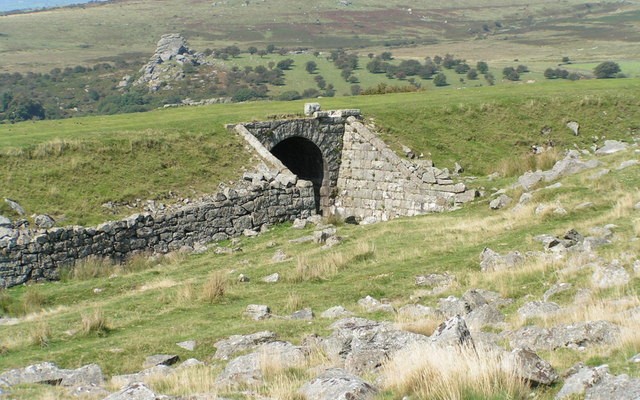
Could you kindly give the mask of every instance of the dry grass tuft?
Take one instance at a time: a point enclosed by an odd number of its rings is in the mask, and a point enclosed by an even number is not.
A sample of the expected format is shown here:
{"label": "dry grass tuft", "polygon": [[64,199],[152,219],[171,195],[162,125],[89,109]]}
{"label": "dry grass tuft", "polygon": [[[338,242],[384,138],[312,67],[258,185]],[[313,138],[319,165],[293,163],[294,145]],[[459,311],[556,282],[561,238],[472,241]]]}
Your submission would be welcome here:
{"label": "dry grass tuft", "polygon": [[22,298],[22,310],[24,314],[36,313],[42,311],[46,303],[46,297],[39,292],[35,286],[30,286],[25,292]]}
{"label": "dry grass tuft", "polygon": [[58,157],[62,155],[65,151],[70,150],[75,150],[82,149],[84,145],[82,142],[69,140],[65,139],[56,138],[47,142],[38,144],[31,152],[31,156],[35,158]]}
{"label": "dry grass tuft", "polygon": [[302,297],[298,294],[294,292],[290,292],[287,298],[287,301],[284,308],[286,312],[290,312],[288,313],[294,312],[300,310],[304,307],[304,303]]}
{"label": "dry grass tuft", "polygon": [[551,169],[556,162],[562,157],[560,153],[556,148],[548,150],[540,154],[528,154],[517,156],[513,156],[502,160],[497,166],[494,172],[498,173],[504,177],[513,177],[521,175],[528,171],[545,170]]}
{"label": "dry grass tuft", "polygon": [[525,382],[517,377],[515,367],[503,358],[504,352],[484,347],[471,348],[467,347],[449,348],[439,348],[425,345],[411,347],[400,352],[384,366],[383,377],[386,389],[391,389],[397,393],[419,398],[450,400],[470,398],[524,398],[529,390]]}
{"label": "dry grass tuft", "polygon": [[81,315],[81,331],[83,335],[96,334],[99,336],[106,335],[110,330],[108,322],[102,310],[97,309],[90,313]]}
{"label": "dry grass tuft", "polygon": [[63,272],[65,278],[73,280],[82,281],[93,279],[101,277],[106,277],[119,272],[120,268],[115,263],[108,259],[99,257],[90,257],[77,262],[73,267]]}
{"label": "dry grass tuft", "polygon": [[178,287],[176,291],[176,300],[178,304],[191,304],[196,298],[196,291],[192,282],[186,282]]}
{"label": "dry grass tuft", "polygon": [[220,371],[218,367],[201,365],[187,368],[177,369],[174,373],[167,375],[152,375],[146,380],[152,389],[158,392],[176,396],[191,396],[197,393],[206,393],[216,399],[217,397],[216,377]]}
{"label": "dry grass tuft", "polygon": [[34,325],[33,325],[29,332],[30,341],[33,345],[41,347],[48,347],[50,341],[51,335],[51,331],[49,325],[45,322],[40,322]]}
{"label": "dry grass tuft", "polygon": [[205,302],[210,303],[214,303],[220,300],[224,296],[228,289],[229,284],[228,275],[221,271],[213,271],[209,276],[206,282],[203,284],[200,298]]}

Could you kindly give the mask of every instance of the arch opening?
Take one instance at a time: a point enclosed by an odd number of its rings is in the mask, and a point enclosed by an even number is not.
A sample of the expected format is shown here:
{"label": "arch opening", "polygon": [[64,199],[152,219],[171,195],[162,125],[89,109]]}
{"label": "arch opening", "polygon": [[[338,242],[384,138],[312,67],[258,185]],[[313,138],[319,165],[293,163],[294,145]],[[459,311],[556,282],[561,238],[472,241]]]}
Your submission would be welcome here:
{"label": "arch opening", "polygon": [[321,190],[323,183],[325,172],[325,165],[322,153],[316,144],[309,140],[301,137],[292,137],[282,141],[271,149],[271,153],[276,157],[288,168],[301,179],[311,181],[313,185],[316,207],[316,211],[321,215],[322,210],[321,205]]}

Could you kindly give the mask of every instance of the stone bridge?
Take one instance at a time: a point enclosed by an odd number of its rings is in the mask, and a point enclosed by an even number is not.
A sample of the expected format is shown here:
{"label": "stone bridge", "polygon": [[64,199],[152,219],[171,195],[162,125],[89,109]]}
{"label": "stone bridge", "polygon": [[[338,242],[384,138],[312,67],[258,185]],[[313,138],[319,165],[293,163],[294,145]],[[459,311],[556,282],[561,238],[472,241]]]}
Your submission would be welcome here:
{"label": "stone bridge", "polygon": [[76,226],[35,229],[0,218],[0,288],[18,285],[26,282],[58,279],[61,268],[92,257],[121,261],[137,253],[163,253],[179,250],[196,250],[206,243],[241,235],[253,235],[269,225],[306,217],[319,213],[370,222],[445,210],[475,197],[475,191],[466,189],[463,183],[454,183],[446,169],[441,170],[426,162],[416,163],[399,157],[383,143],[373,131],[362,123],[358,109],[326,112],[318,111],[307,118],[286,119],[234,125],[235,131],[242,135],[264,161],[254,173],[246,173],[236,185],[186,205],[174,206],[162,211],[137,214],[118,221],[110,221],[95,227]]}
{"label": "stone bridge", "polygon": [[308,118],[286,119],[238,124],[234,127],[254,148],[263,159],[279,170],[287,169],[298,177],[312,182],[316,201],[316,211],[325,215],[336,214],[342,217],[353,217],[357,219],[384,220],[400,216],[409,216],[423,213],[444,211],[458,204],[475,198],[475,190],[467,190],[464,184],[453,182],[447,170],[435,168],[431,163],[424,161],[413,162],[399,157],[368,127],[362,123],[360,111],[354,109],[331,111],[320,111],[317,104],[304,108],[318,111],[307,112]]}

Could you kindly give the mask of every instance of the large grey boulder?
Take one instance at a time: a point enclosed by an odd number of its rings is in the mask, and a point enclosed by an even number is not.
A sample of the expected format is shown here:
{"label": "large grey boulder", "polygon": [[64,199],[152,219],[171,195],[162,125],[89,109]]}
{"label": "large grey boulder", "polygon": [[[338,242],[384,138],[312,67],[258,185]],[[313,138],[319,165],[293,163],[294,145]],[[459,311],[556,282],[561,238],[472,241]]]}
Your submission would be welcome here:
{"label": "large grey boulder", "polygon": [[548,302],[535,301],[526,303],[522,306],[517,311],[521,318],[525,319],[530,318],[546,318],[558,313],[561,309],[559,305],[552,302]]}
{"label": "large grey boulder", "polygon": [[521,253],[517,251],[510,252],[505,255],[502,255],[489,248],[485,248],[480,255],[481,260],[480,263],[480,267],[482,272],[496,271],[514,268],[523,264],[525,259]]}
{"label": "large grey boulder", "polygon": [[457,315],[440,324],[439,326],[430,338],[430,341],[437,346],[475,346],[470,332],[467,327],[465,321],[462,317]]}
{"label": "large grey boulder", "polygon": [[609,345],[614,343],[618,340],[620,333],[620,327],[607,321],[590,321],[559,325],[550,329],[533,326],[527,326],[510,333],[507,336],[512,347],[526,347],[535,351],[542,350],[554,350],[560,348],[565,348],[580,349],[596,345]]}
{"label": "large grey boulder", "polygon": [[270,342],[259,347],[255,352],[235,358],[229,362],[221,374],[216,379],[217,384],[222,387],[234,387],[240,385],[257,385],[262,383],[264,378],[264,372],[270,368],[285,369],[300,366],[305,362],[305,354],[302,348],[291,344],[287,342]]}
{"label": "large grey boulder", "polygon": [[450,318],[456,315],[460,315],[464,316],[472,311],[471,305],[465,300],[454,296],[450,296],[448,297],[439,299],[437,308],[438,312],[445,316],[446,318]]}
{"label": "large grey boulder", "polygon": [[587,389],[586,390],[585,400],[609,400],[613,399],[620,400],[636,400],[640,399],[640,379],[636,378],[630,378],[628,375],[624,374],[616,376],[609,374],[605,374],[597,384]]}
{"label": "large grey boulder", "polygon": [[160,39],[157,44],[155,55],[163,62],[165,62],[174,59],[179,55],[182,55],[189,52],[187,44],[185,39],[180,34],[174,33],[162,35]]}
{"label": "large grey boulder", "polygon": [[304,114],[307,116],[311,116],[316,112],[321,111],[321,105],[318,103],[305,103],[304,108]]}
{"label": "large grey boulder", "polygon": [[354,317],[340,320],[331,325],[333,333],[322,341],[321,345],[328,357],[338,364],[342,364],[349,372],[360,374],[378,370],[386,360],[398,351],[414,343],[427,343],[430,339],[426,336],[397,329],[393,324],[386,322],[378,322]]}
{"label": "large grey boulder", "polygon": [[496,210],[501,209],[507,206],[512,203],[512,198],[504,194],[502,194],[496,198],[489,203],[491,209]]}
{"label": "large grey boulder", "polygon": [[572,367],[568,377],[566,378],[562,387],[555,397],[556,400],[559,400],[571,397],[583,396],[588,388],[589,388],[600,382],[604,376],[608,374],[608,366],[600,366],[594,368],[579,364],[579,365]]}
{"label": "large grey boulder", "polygon": [[214,345],[217,349],[214,358],[222,360],[228,360],[233,354],[252,349],[263,344],[275,341],[277,336],[274,332],[268,331],[262,331],[253,334],[245,335],[233,335],[228,338],[216,342]]}
{"label": "large grey boulder", "polygon": [[363,308],[364,311],[369,312],[383,312],[394,313],[395,311],[394,307],[390,304],[384,303],[370,296],[366,296],[365,298],[358,300],[358,305]]}
{"label": "large grey boulder", "polygon": [[493,305],[489,304],[484,304],[474,309],[468,314],[463,317],[469,329],[474,330],[479,330],[485,326],[500,327],[504,326],[505,319],[504,315]]}
{"label": "large grey boulder", "polygon": [[630,275],[623,266],[613,262],[612,264],[603,266],[599,265],[596,266],[592,275],[591,280],[594,286],[598,288],[603,289],[620,286],[628,284],[631,278]]}
{"label": "large grey boulder", "polygon": [[613,140],[605,140],[604,145],[596,150],[595,155],[607,155],[626,150],[628,148],[628,144],[619,141]]}
{"label": "large grey boulder", "polygon": [[325,371],[312,380],[306,383],[300,388],[299,392],[306,400],[362,400],[373,399],[377,393],[377,389],[372,386],[357,376],[353,375],[342,369],[333,368]]}
{"label": "large grey boulder", "polygon": [[12,386],[22,384],[31,384],[35,383],[44,384],[58,385],[70,387],[85,385],[89,386],[91,385],[98,386],[103,384],[104,378],[101,370],[99,366],[95,364],[91,364],[72,370],[58,368],[56,364],[48,362],[32,365],[23,368],[11,370],[4,373],[0,374],[0,381],[8,386]]}
{"label": "large grey boulder", "polygon": [[249,304],[246,308],[243,314],[244,316],[252,319],[257,321],[266,319],[270,318],[271,314],[270,308],[266,305]]}
{"label": "large grey boulder", "polygon": [[525,173],[518,178],[518,183],[527,191],[531,190],[534,187],[540,182],[544,180],[545,176],[542,171],[536,171],[532,172],[530,171]]}
{"label": "large grey boulder", "polygon": [[523,348],[516,348],[506,357],[512,362],[515,367],[515,372],[518,377],[527,381],[535,385],[550,385],[556,382],[560,377],[550,363],[542,359],[534,352],[529,349]]}
{"label": "large grey boulder", "polygon": [[47,229],[52,228],[55,224],[55,220],[50,216],[46,214],[39,214],[41,215],[36,215],[34,218],[34,222],[37,227],[43,229]]}

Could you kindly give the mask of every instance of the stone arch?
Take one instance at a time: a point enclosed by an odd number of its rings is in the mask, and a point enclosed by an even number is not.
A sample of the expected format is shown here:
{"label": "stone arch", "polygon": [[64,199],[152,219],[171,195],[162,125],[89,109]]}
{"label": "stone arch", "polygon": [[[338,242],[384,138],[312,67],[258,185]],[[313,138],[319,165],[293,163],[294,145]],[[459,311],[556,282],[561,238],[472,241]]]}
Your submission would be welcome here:
{"label": "stone arch", "polygon": [[329,183],[325,176],[327,176],[327,168],[322,151],[315,143],[308,139],[300,136],[293,136],[283,140],[278,143],[271,149],[271,153],[281,161],[292,173],[296,174],[299,178],[313,182],[314,195],[316,206],[316,212],[321,213],[321,205],[327,202],[322,199],[322,194],[326,193]]}

